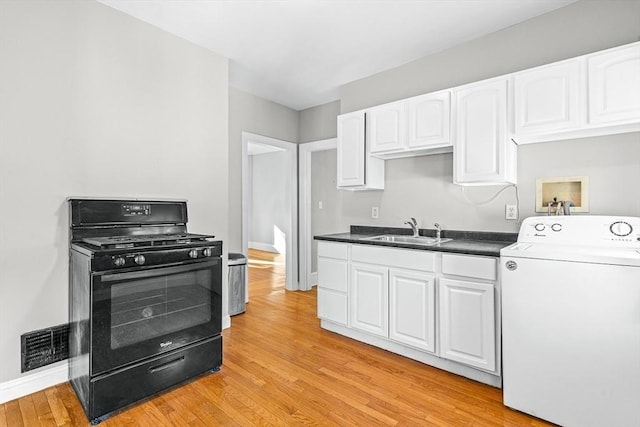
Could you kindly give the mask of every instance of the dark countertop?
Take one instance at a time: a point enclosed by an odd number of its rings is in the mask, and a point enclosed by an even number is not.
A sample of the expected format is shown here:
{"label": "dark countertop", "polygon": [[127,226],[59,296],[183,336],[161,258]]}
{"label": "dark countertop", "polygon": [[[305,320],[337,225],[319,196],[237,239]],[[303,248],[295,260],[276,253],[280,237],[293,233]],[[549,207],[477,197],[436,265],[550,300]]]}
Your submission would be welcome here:
{"label": "dark countertop", "polygon": [[[434,245],[424,245],[394,242],[362,240],[369,237],[386,234],[403,235],[412,236],[411,230],[403,228],[377,227],[365,226],[351,226],[350,232],[339,233],[326,235],[314,236],[314,240],[362,244],[391,247],[432,251],[499,257],[501,249],[517,241],[518,233],[442,230],[441,239],[449,238],[454,240]],[[436,233],[435,229],[420,229],[420,235],[424,236],[435,237]]]}

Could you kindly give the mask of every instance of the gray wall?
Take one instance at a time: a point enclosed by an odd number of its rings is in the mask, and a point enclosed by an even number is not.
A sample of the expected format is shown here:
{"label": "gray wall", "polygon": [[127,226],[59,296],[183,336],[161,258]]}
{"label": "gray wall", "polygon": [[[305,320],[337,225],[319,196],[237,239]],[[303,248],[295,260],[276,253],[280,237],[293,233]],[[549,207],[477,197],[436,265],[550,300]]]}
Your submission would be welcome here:
{"label": "gray wall", "polygon": [[[581,1],[558,10],[386,72],[344,85],[341,89],[341,109],[343,113],[560,60],[638,40],[640,35],[640,0],[628,1]],[[452,154],[439,155],[386,161],[385,191],[359,192],[342,192],[341,221],[333,231],[344,231],[352,224],[401,225],[409,216],[415,216],[423,227],[430,228],[437,222],[450,229],[518,231],[518,223],[504,220],[504,204],[516,202],[514,188],[507,189],[491,203],[481,204],[494,197],[499,187],[464,188],[452,185]],[[520,146],[518,156],[520,209],[521,217],[534,215],[536,177],[586,175],[590,177],[591,214],[640,215],[640,186],[632,183],[640,182],[640,133]],[[371,206],[380,206],[380,220],[370,219]]]}
{"label": "gray wall", "polygon": [[340,100],[299,111],[299,142],[302,143],[317,141],[337,137],[337,130],[336,119],[340,112]]}
{"label": "gray wall", "polygon": [[228,213],[229,220],[228,227],[229,238],[226,243],[229,252],[242,252],[241,236],[242,230],[242,132],[247,132],[295,143],[298,143],[298,129],[299,123],[298,112],[292,109],[247,93],[230,86],[229,91],[229,142],[228,146],[229,160],[228,176],[229,188]]}
{"label": "gray wall", "polygon": [[189,202],[189,231],[213,234],[226,241],[228,221],[226,206],[228,195],[228,66],[226,59],[96,2],[66,1],[0,1],[0,10],[0,193],[0,383],[20,376],[20,335],[25,332],[68,322],[68,211],[65,199],[70,196],[187,198]]}
{"label": "gray wall", "polygon": [[[336,149],[312,152],[311,157],[311,232],[312,236],[332,233],[337,231],[337,224],[343,223],[342,214],[342,199],[344,192],[337,189],[337,153]],[[314,239],[312,242],[312,272],[316,272],[317,258],[317,243]],[[323,202],[323,209],[319,208],[319,201]]]}
{"label": "gray wall", "polygon": [[570,5],[486,36],[457,46],[388,71],[343,85],[340,90],[342,113],[353,111],[380,104],[488,78],[640,40],[640,0],[582,0]]}
{"label": "gray wall", "polygon": [[287,200],[289,172],[287,162],[287,153],[283,151],[268,153],[251,156],[251,205],[249,214],[250,229],[248,233],[248,241],[272,245],[274,244],[274,226],[288,234],[288,208],[290,204]]}

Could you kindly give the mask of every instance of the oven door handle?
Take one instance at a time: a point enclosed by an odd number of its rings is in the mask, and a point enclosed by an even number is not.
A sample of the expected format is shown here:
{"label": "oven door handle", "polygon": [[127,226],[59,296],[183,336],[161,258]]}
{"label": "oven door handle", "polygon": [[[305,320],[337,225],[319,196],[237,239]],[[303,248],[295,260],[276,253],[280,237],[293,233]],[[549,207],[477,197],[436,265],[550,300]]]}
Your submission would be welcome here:
{"label": "oven door handle", "polygon": [[144,278],[148,278],[167,275],[204,269],[216,265],[220,263],[220,259],[214,259],[210,261],[170,267],[162,267],[139,271],[118,273],[106,274],[102,275],[101,280],[103,282],[111,282]]}

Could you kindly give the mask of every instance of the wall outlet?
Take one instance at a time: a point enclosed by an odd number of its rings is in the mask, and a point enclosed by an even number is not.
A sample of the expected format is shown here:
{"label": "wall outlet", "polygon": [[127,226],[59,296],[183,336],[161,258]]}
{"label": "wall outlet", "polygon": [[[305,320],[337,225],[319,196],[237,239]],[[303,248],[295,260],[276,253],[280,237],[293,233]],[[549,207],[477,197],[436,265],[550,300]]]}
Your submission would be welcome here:
{"label": "wall outlet", "polygon": [[371,218],[376,219],[380,218],[379,217],[379,207],[375,206],[371,208]]}
{"label": "wall outlet", "polygon": [[323,203],[324,202],[320,201],[318,203],[318,209],[323,209]]}
{"label": "wall outlet", "polygon": [[507,204],[506,206],[505,204],[505,219],[510,220],[517,220],[518,214],[517,205],[511,205]]}

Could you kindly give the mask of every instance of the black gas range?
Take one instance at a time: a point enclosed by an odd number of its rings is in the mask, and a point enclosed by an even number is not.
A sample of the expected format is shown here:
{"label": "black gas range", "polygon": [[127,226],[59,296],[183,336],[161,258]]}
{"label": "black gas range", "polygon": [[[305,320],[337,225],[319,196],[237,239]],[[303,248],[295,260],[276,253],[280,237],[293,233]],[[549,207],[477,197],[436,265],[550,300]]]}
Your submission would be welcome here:
{"label": "black gas range", "polygon": [[111,200],[71,198],[70,203],[70,379],[88,417],[93,423],[97,423],[116,410],[208,371],[218,370],[222,362],[221,322],[222,318],[222,243],[213,236],[187,232],[187,207],[185,201]]}

